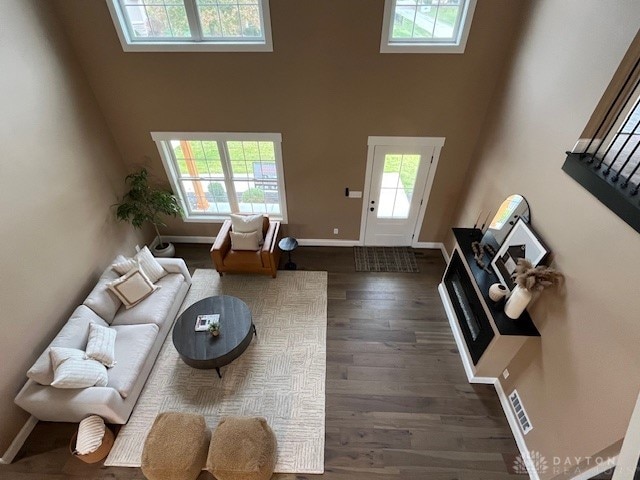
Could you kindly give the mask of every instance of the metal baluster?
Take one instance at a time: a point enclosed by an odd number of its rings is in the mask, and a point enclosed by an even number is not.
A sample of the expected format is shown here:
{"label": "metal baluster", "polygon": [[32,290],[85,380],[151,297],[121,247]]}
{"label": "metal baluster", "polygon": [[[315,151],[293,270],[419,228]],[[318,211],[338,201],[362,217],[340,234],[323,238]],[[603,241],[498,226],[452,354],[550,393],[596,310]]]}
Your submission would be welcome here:
{"label": "metal baluster", "polygon": [[[630,180],[636,173],[639,170],[640,166],[640,161],[639,161],[627,178],[624,185],[628,184]],[[630,193],[630,194],[634,196],[638,194],[640,187],[640,180],[639,180],[635,187]]]}
{"label": "metal baluster", "polygon": [[[627,137],[623,144],[619,149],[612,161],[607,168],[603,173],[605,177],[609,175],[611,169],[626,146],[639,127],[640,125],[640,121],[638,121],[631,132]],[[615,143],[622,133],[618,133],[614,139],[612,143],[613,144]],[[605,156],[602,160],[604,161]]]}
{"label": "metal baluster", "polygon": [[[612,178],[612,182],[617,182],[621,174],[621,173],[631,160],[636,152],[640,146],[640,140],[639,138],[635,146],[620,169],[616,173]],[[629,182],[630,178],[631,177],[627,177],[625,181],[620,185],[620,188],[626,188]],[[638,158],[638,163],[640,166],[640,158]]]}
{"label": "metal baluster", "polygon": [[[595,140],[610,114],[613,110],[634,74],[640,63],[640,58],[638,58],[626,80],[613,101],[610,105],[607,111],[595,132],[581,156],[587,153]],[[607,136],[605,134],[592,157],[590,158],[589,163],[592,163],[597,154]],[[612,124],[612,125],[616,123],[621,113],[621,110],[619,110]],[[640,82],[640,78],[635,87],[631,91],[635,90]],[[598,167],[598,169],[602,162],[601,160]],[[628,98],[625,104],[630,100]]]}

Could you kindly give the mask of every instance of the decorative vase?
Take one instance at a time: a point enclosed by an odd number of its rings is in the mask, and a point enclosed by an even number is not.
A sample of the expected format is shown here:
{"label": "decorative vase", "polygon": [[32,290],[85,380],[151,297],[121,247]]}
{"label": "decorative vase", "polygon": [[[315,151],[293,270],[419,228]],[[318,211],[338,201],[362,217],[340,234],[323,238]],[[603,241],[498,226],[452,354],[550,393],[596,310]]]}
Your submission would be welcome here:
{"label": "decorative vase", "polygon": [[499,283],[494,283],[496,284],[491,285],[489,289],[489,298],[495,302],[498,302],[506,296],[508,292],[505,286]]}
{"label": "decorative vase", "polygon": [[517,285],[509,297],[504,308],[505,314],[510,318],[515,320],[522,314],[532,299],[532,292]]}

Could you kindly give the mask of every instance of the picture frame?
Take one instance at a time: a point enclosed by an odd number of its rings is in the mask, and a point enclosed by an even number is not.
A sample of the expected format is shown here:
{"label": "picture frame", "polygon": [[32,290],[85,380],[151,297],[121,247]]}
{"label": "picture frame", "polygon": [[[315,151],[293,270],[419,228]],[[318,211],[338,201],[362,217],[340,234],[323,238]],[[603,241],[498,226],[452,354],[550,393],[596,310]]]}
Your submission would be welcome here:
{"label": "picture frame", "polygon": [[208,331],[209,325],[213,323],[219,322],[220,314],[204,314],[202,315],[198,315],[196,319],[195,326],[195,331],[198,332]]}
{"label": "picture frame", "polygon": [[515,287],[515,283],[511,276],[515,269],[518,259],[525,258],[531,262],[534,267],[539,265],[546,260],[549,254],[549,250],[540,238],[533,230],[530,226],[521,219],[518,219],[500,247],[491,262],[493,270],[501,283],[511,292]]}

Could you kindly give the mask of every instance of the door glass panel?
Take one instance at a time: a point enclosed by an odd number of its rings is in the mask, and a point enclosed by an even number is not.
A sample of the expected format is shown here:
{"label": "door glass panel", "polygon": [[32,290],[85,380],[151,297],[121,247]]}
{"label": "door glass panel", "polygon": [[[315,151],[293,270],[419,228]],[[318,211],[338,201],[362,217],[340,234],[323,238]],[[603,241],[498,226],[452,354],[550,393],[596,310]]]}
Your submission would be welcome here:
{"label": "door glass panel", "polygon": [[385,159],[381,186],[377,212],[377,218],[407,219],[409,216],[410,207],[414,189],[421,156],[414,154],[386,154]]}

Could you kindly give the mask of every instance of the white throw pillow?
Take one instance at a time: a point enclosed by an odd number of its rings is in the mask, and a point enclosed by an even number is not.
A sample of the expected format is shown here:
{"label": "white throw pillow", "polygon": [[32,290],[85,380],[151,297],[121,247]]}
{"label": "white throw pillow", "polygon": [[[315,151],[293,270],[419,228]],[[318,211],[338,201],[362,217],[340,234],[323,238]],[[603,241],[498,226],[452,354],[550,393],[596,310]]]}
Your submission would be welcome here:
{"label": "white throw pillow", "polygon": [[98,361],[108,368],[114,367],[116,363],[115,356],[115,350],[116,330],[91,323],[90,326],[88,341],[84,358]]}
{"label": "white throw pillow", "polygon": [[246,233],[257,232],[258,234],[259,243],[261,244],[264,241],[262,227],[263,229],[263,220],[264,216],[262,214],[256,215],[245,215],[231,214],[230,217],[232,225],[232,231],[238,233]]}
{"label": "white throw pillow", "polygon": [[115,259],[111,267],[114,271],[120,275],[124,275],[137,266],[138,266],[138,262],[133,258],[124,257],[123,255],[118,255]]}
{"label": "white throw pillow", "polygon": [[160,287],[153,284],[141,269],[137,267],[126,274],[110,283],[108,287],[122,302],[125,306],[128,309],[136,305]]}
{"label": "white throw pillow", "polygon": [[169,273],[159,264],[146,245],[132,258],[127,258],[121,255],[117,257],[111,267],[120,275],[124,275],[137,266],[141,269],[150,280],[154,283]]}
{"label": "white throw pillow", "polygon": [[230,234],[232,250],[245,250],[256,251],[260,249],[259,243],[259,239],[258,234],[256,231],[249,233],[239,233],[231,231]]}
{"label": "white throw pillow", "polygon": [[50,352],[51,360],[54,367],[54,380],[51,384],[53,387],[66,389],[69,388],[84,388],[92,386],[107,386],[108,378],[106,367],[99,362],[92,360],[87,360],[83,358],[85,354],[82,350],[59,347],[51,347]]}
{"label": "white throw pillow", "polygon": [[79,425],[75,449],[75,453],[81,455],[85,455],[96,451],[102,444],[106,428],[104,421],[99,415],[91,415],[81,421]]}

